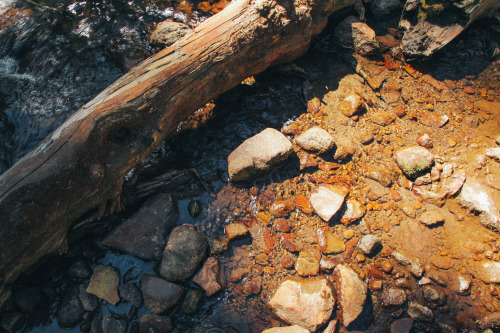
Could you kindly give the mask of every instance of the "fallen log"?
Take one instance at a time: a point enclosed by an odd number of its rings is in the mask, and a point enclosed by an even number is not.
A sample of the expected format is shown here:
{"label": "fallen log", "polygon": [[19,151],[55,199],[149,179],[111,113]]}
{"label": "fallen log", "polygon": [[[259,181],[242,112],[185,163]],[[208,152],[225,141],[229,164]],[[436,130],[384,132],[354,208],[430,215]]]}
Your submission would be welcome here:
{"label": "fallen log", "polygon": [[9,285],[25,270],[46,254],[55,252],[64,242],[70,223],[91,209],[98,207],[101,214],[106,210],[111,213],[121,208],[120,195],[125,175],[158,146],[160,142],[175,131],[179,123],[209,100],[239,84],[246,77],[257,74],[274,64],[290,61],[304,54],[308,48],[312,35],[319,33],[326,24],[330,13],[352,4],[352,0],[236,0],[223,11],[203,23],[176,43],[141,63],[85,105],[22,159],[0,177],[0,306],[9,295]]}

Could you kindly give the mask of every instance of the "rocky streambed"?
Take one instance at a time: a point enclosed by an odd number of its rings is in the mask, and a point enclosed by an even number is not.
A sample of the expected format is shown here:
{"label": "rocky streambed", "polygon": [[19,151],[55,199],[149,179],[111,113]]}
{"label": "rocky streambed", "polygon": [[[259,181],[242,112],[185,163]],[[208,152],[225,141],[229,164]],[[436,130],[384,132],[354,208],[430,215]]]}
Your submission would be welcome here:
{"label": "rocky streambed", "polygon": [[[398,54],[399,36],[392,20],[377,20],[368,14],[368,24],[334,18],[304,57],[291,64],[278,66],[249,79],[197,112],[175,137],[163,143],[161,148],[127,178],[127,186],[149,194],[122,213],[96,221],[91,215],[73,224],[68,253],[47,259],[19,280],[1,314],[0,325],[4,331],[163,332],[490,332],[500,325],[500,234],[500,65],[497,53],[500,24],[493,20],[480,21],[430,60],[407,63]],[[342,24],[353,26],[361,33],[353,40],[342,40]],[[183,180],[169,187],[171,176],[195,168]]]}

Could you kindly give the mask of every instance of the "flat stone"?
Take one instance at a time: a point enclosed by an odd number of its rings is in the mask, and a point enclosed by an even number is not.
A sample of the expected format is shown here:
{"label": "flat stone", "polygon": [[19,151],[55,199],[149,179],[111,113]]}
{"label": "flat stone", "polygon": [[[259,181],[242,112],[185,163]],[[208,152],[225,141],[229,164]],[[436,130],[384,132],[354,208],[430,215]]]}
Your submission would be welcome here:
{"label": "flat stone", "polygon": [[406,292],[402,289],[392,287],[383,291],[379,296],[379,301],[383,307],[390,307],[388,308],[398,307],[402,306],[406,301]]}
{"label": "flat stone", "polygon": [[226,236],[230,241],[233,240],[243,238],[249,234],[249,230],[247,226],[245,224],[237,222],[234,222],[227,225],[226,224],[225,231]]}
{"label": "flat stone", "polygon": [[163,253],[163,258],[160,264],[159,272],[161,276],[170,281],[179,281],[191,277],[194,273],[205,255],[207,249],[208,243],[205,237],[197,231],[195,227],[191,225],[182,225],[174,229],[171,233],[167,244]]}
{"label": "flat stone", "polygon": [[194,276],[192,280],[200,286],[204,291],[206,296],[209,297],[213,295],[223,289],[225,284],[224,279],[223,271],[220,264],[218,257],[211,257],[206,260],[204,264],[198,273]]}
{"label": "flat stone", "polygon": [[386,187],[390,186],[392,183],[392,175],[390,171],[389,172],[387,166],[380,164],[370,164],[372,165],[367,165],[364,172],[365,176],[378,182],[383,186]]}
{"label": "flat stone", "polygon": [[120,299],[118,293],[118,288],[120,280],[120,276],[119,271],[115,267],[105,266],[100,265],[96,268],[90,280],[89,285],[87,289],[87,293],[92,294],[114,305],[118,303]]}
{"label": "flat stone", "polygon": [[500,230],[500,217],[499,210],[495,202],[492,198],[492,190],[483,185],[477,180],[473,178],[469,178],[465,183],[458,198],[458,202],[465,208],[480,213],[480,222],[487,227],[492,228],[496,230]]}
{"label": "flat stone", "polygon": [[283,281],[273,294],[268,303],[273,312],[279,317],[289,324],[302,326],[312,332],[314,332],[328,321],[334,309],[335,301],[332,285],[325,276],[304,279],[296,278],[288,278]]}
{"label": "flat stone", "polygon": [[463,293],[467,292],[470,288],[472,281],[471,277],[462,275],[458,275],[458,291],[459,293]]}
{"label": "flat stone", "polygon": [[272,171],[278,165],[285,161],[293,151],[292,143],[280,132],[272,128],[268,128],[258,134],[246,140],[231,153],[228,157],[228,170],[229,180],[233,182],[249,182]]}
{"label": "flat stone", "polygon": [[139,333],[152,333],[169,332],[173,330],[172,323],[171,319],[166,316],[161,316],[154,314],[147,314],[142,316],[139,322]]}
{"label": "flat stone", "polygon": [[183,287],[155,276],[148,274],[142,274],[141,279],[141,284],[144,303],[149,311],[154,314],[162,313],[171,307],[179,301],[184,291]]}
{"label": "flat stone", "polygon": [[365,108],[364,103],[359,95],[353,94],[352,95],[348,95],[341,104],[340,108],[342,113],[347,117],[351,117],[362,112],[364,108]]}
{"label": "flat stone", "polygon": [[259,223],[254,223],[249,229],[250,233],[252,236],[252,246],[256,248],[260,252],[268,254],[271,253],[274,248],[274,242],[273,238],[271,234],[271,228],[268,227]]}
{"label": "flat stone", "polygon": [[337,147],[335,151],[334,159],[339,160],[345,160],[353,156],[356,152],[356,147],[354,143],[351,139],[343,137],[339,138],[338,137],[335,141]]}
{"label": "flat stone", "polygon": [[423,224],[427,226],[433,226],[437,224],[441,223],[445,221],[445,220],[444,216],[439,212],[434,210],[432,211],[428,211],[421,214],[419,218],[419,221]]}
{"label": "flat stone", "polygon": [[264,330],[262,333],[310,333],[310,331],[306,329],[301,326],[297,325],[292,325],[294,326],[280,327],[276,327]]}
{"label": "flat stone", "polygon": [[279,200],[281,201],[276,201],[272,203],[269,209],[271,216],[276,217],[285,217],[289,216],[291,212],[295,209],[295,205],[293,200],[285,200],[287,201]]}
{"label": "flat stone", "polygon": [[427,149],[428,149],[432,148],[433,144],[429,134],[427,133],[422,133],[424,134],[420,134],[416,139],[417,143],[421,146]]}
{"label": "flat stone", "polygon": [[169,46],[173,44],[179,39],[189,33],[191,30],[188,25],[181,23],[177,22],[163,21],[158,24],[150,35],[149,40],[150,44],[159,45],[165,47]]}
{"label": "flat stone", "polygon": [[366,254],[369,255],[373,254],[381,245],[380,239],[377,236],[369,234],[362,237],[357,246],[360,249]]}
{"label": "flat stone", "polygon": [[390,333],[410,333],[411,329],[413,325],[413,319],[411,318],[402,318],[396,320],[390,324]]}
{"label": "flat stone", "polygon": [[431,168],[434,161],[434,155],[426,149],[422,147],[418,146],[409,146],[398,150],[395,153],[396,161],[398,165],[401,169],[408,177],[415,178],[424,173]]}
{"label": "flat stone", "polygon": [[323,154],[328,152],[332,150],[335,146],[335,142],[333,136],[323,129],[318,127],[314,127],[309,129],[297,137],[295,138],[295,142],[302,148],[308,151],[318,154]]}
{"label": "flat stone", "polygon": [[160,260],[164,248],[166,243],[166,238],[168,234],[177,224],[179,215],[178,210],[172,199],[170,194],[166,194],[162,193],[150,199],[134,214],[117,227],[110,235],[106,237],[102,244],[122,250],[143,259],[152,260]]}
{"label": "flat stone", "polygon": [[420,123],[426,126],[431,127],[441,127],[445,125],[448,121],[449,120],[448,116],[439,114],[432,112],[423,111],[418,114],[418,119]]}
{"label": "flat stone", "polygon": [[119,293],[122,299],[126,301],[131,303],[134,307],[139,308],[142,304],[142,296],[140,291],[134,284],[130,283],[119,286]]}
{"label": "flat stone", "polygon": [[321,228],[317,230],[317,239],[319,248],[321,252],[326,254],[339,253],[343,252],[345,249],[345,244],[340,238],[333,234],[329,228]]}
{"label": "flat stone", "polygon": [[319,274],[319,265],[321,258],[321,254],[320,250],[313,246],[311,246],[306,248],[299,253],[299,257],[295,264],[295,268],[297,272],[300,276],[313,276]]}
{"label": "flat stone", "polygon": [[420,321],[432,321],[433,317],[433,313],[432,312],[429,308],[415,300],[409,302],[408,306],[407,313],[413,320]]}
{"label": "flat stone", "polygon": [[482,261],[475,264],[475,269],[476,277],[486,283],[500,283],[500,263],[498,262],[487,260]]}
{"label": "flat stone", "polygon": [[341,311],[341,316],[343,324],[346,327],[359,316],[363,309],[367,294],[368,289],[366,284],[359,278],[358,274],[348,267],[341,264],[336,266],[334,273],[337,280],[337,285],[336,290],[338,294]]}
{"label": "flat stone", "polygon": [[393,122],[394,121],[396,117],[394,114],[384,111],[378,111],[370,115],[370,118],[372,122],[381,126],[386,126]]}
{"label": "flat stone", "polygon": [[436,255],[431,257],[431,261],[434,266],[438,268],[446,270],[452,268],[454,265],[454,261],[452,258],[443,256]]}
{"label": "flat stone", "polygon": [[343,186],[339,185],[333,185],[328,184],[324,185],[320,185],[311,192],[310,201],[312,206],[316,212],[323,220],[328,222],[340,209],[342,206],[345,198],[349,192],[349,189]]}

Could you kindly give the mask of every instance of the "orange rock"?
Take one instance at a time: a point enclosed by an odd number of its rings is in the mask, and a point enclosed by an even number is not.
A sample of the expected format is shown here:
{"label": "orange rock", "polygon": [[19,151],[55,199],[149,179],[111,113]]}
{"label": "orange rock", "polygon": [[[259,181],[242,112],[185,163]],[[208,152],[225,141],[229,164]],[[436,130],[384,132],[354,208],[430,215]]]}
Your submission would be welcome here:
{"label": "orange rock", "polygon": [[436,267],[442,269],[448,269],[452,268],[454,264],[454,260],[448,257],[438,256],[433,256],[431,259],[432,264]]}
{"label": "orange rock", "polygon": [[315,113],[316,113],[320,110],[321,104],[320,100],[316,97],[312,98],[314,99],[309,100],[307,104],[307,108],[308,112]]}
{"label": "orange rock", "polygon": [[199,3],[197,7],[201,12],[208,12],[212,9],[212,5],[207,1],[203,1]]}
{"label": "orange rock", "polygon": [[277,201],[272,204],[270,208],[270,212],[272,216],[277,217],[285,217],[289,215],[291,211],[293,211],[295,207],[294,202],[290,200],[286,200],[288,201]]}
{"label": "orange rock", "polygon": [[223,10],[227,5],[228,4],[224,1],[220,1],[216,3],[215,3],[211,11],[214,14],[216,14]]}
{"label": "orange rock", "polygon": [[326,171],[334,169],[338,169],[341,165],[341,164],[333,162],[323,162],[319,163],[319,168],[322,170]]}
{"label": "orange rock", "polygon": [[469,94],[475,94],[476,90],[472,87],[470,86],[466,86],[464,89],[464,93]]}
{"label": "orange rock", "polygon": [[400,118],[404,117],[406,114],[406,112],[404,108],[400,106],[398,106],[394,108],[394,111],[396,115]]}
{"label": "orange rock", "polygon": [[343,241],[331,232],[330,228],[322,228],[317,230],[317,240],[319,248],[322,252],[326,254],[339,253],[343,252],[345,249],[345,245]]}
{"label": "orange rock", "polygon": [[237,222],[236,222],[228,224],[225,228],[225,231],[226,237],[230,240],[242,238],[248,235],[249,230],[247,226],[245,224]]}
{"label": "orange rock", "polygon": [[307,214],[311,214],[314,211],[312,206],[308,197],[300,195],[298,195],[295,199],[295,203],[299,209],[303,212]]}

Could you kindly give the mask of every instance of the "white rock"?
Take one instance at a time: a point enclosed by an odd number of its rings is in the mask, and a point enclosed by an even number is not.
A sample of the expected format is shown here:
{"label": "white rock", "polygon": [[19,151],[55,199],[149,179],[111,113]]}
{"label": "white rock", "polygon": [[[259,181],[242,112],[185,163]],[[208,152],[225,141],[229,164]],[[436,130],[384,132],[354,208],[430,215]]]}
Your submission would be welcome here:
{"label": "white rock", "polygon": [[465,291],[469,290],[471,283],[472,282],[470,277],[466,276],[458,275],[459,285],[459,292],[462,293],[467,292]]}
{"label": "white rock", "polygon": [[500,218],[499,211],[494,201],[491,196],[491,192],[492,190],[484,186],[475,179],[469,178],[463,186],[458,201],[461,205],[467,209],[480,212],[480,220],[482,224],[493,229],[500,230]]}
{"label": "white rock", "polygon": [[486,283],[500,283],[500,263],[488,260],[484,260],[484,261],[477,263],[475,267],[476,273],[476,277]]}
{"label": "white rock", "polygon": [[409,177],[417,177],[423,174],[430,169],[434,161],[434,156],[431,152],[424,148],[419,146],[409,146],[401,149],[395,152],[396,161],[401,170]]}
{"label": "white rock", "polygon": [[498,161],[500,161],[500,148],[488,148],[490,149],[486,149],[485,154],[486,152],[486,156],[487,156]]}
{"label": "white rock", "polygon": [[349,191],[346,187],[339,185],[334,185],[326,184],[318,187],[312,191],[310,197],[310,201],[312,206],[316,212],[323,220],[328,222],[340,209]]}
{"label": "white rock", "polygon": [[335,142],[333,136],[323,129],[318,127],[314,127],[309,129],[297,137],[295,141],[299,146],[306,150],[316,153],[321,154],[326,153],[332,150],[335,146]]}

